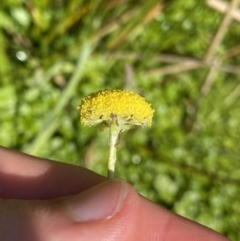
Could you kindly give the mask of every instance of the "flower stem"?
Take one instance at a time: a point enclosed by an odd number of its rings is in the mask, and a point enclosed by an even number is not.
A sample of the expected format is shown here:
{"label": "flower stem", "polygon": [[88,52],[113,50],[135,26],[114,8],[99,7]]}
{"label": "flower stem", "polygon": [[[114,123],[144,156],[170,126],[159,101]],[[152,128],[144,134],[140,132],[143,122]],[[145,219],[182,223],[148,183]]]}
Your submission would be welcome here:
{"label": "flower stem", "polygon": [[116,155],[116,151],[119,137],[119,129],[115,127],[117,126],[112,126],[110,129],[110,144],[109,142],[110,148],[109,154],[108,169],[108,177],[109,179],[113,179],[114,177],[115,168],[115,164],[117,159]]}

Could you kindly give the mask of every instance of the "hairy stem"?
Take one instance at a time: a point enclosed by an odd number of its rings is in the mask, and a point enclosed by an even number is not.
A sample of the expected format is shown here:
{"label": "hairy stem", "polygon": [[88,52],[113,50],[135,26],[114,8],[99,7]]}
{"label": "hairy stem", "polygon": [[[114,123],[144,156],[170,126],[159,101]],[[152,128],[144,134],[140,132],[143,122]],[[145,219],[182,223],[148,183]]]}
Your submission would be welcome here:
{"label": "hairy stem", "polygon": [[109,142],[110,148],[109,153],[108,170],[108,178],[110,179],[114,178],[115,166],[116,161],[117,159],[116,152],[119,136],[119,128],[117,126],[113,125],[112,125],[110,129],[110,144]]}

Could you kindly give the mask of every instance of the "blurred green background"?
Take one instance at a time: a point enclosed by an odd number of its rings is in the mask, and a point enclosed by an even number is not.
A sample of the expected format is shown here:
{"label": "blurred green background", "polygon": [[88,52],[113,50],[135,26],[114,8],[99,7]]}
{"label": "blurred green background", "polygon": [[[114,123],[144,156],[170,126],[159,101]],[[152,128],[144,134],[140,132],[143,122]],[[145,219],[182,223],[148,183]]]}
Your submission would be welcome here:
{"label": "blurred green background", "polygon": [[[239,228],[240,218],[240,110],[240,47],[239,43],[240,29],[240,8],[232,14],[229,10],[236,9],[237,0],[229,1],[214,0],[210,1],[179,0],[175,1],[139,0],[111,0],[107,1],[59,0],[50,1],[6,0],[0,3],[0,144],[4,146],[51,159],[84,166],[103,175],[107,174],[108,142],[108,133],[99,131],[94,127],[90,128],[81,126],[76,108],[85,96],[99,90],[116,88],[132,90],[145,97],[155,110],[152,128],[137,128],[129,131],[122,140],[118,152],[118,162],[116,168],[116,176],[123,178],[132,183],[138,192],[157,203],[179,214],[203,224],[227,236],[232,240],[240,240]],[[219,3],[227,7],[219,11]]]}

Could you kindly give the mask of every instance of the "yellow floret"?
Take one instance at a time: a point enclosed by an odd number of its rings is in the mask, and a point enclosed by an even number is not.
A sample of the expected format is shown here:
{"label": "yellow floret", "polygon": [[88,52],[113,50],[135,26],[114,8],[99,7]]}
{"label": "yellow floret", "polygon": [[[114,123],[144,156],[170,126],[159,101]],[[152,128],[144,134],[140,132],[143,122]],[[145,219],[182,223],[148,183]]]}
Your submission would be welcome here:
{"label": "yellow floret", "polygon": [[144,98],[137,94],[133,92],[124,90],[105,90],[95,93],[91,94],[82,100],[82,104],[77,108],[80,109],[81,121],[84,125],[95,125],[104,122],[108,125],[110,125],[113,119],[116,118],[117,123],[121,125],[128,125],[132,126],[136,125],[147,126],[151,126],[154,110],[152,109],[150,104],[146,102]]}

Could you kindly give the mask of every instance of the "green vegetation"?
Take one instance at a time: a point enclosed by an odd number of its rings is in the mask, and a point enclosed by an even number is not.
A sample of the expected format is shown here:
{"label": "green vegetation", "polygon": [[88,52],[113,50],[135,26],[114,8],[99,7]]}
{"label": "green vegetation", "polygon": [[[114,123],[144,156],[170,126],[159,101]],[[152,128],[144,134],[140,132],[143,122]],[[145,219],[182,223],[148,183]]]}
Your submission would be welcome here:
{"label": "green vegetation", "polygon": [[105,1],[96,0],[42,1],[6,0],[0,3],[0,141],[1,145],[43,157],[84,166],[104,175],[107,173],[108,144],[108,133],[80,125],[77,107],[86,95],[104,89],[125,88],[143,95],[155,110],[152,128],[130,130],[119,146],[116,176],[121,177],[132,183],[141,194],[173,211],[210,227],[227,236],[232,240],[239,240],[240,206],[240,79],[239,75],[240,53],[239,38],[240,34],[239,21],[230,18],[230,13],[221,13],[207,5],[206,1],[183,0],[162,2],[157,0],[142,1],[124,0],[117,1],[113,0]]}

